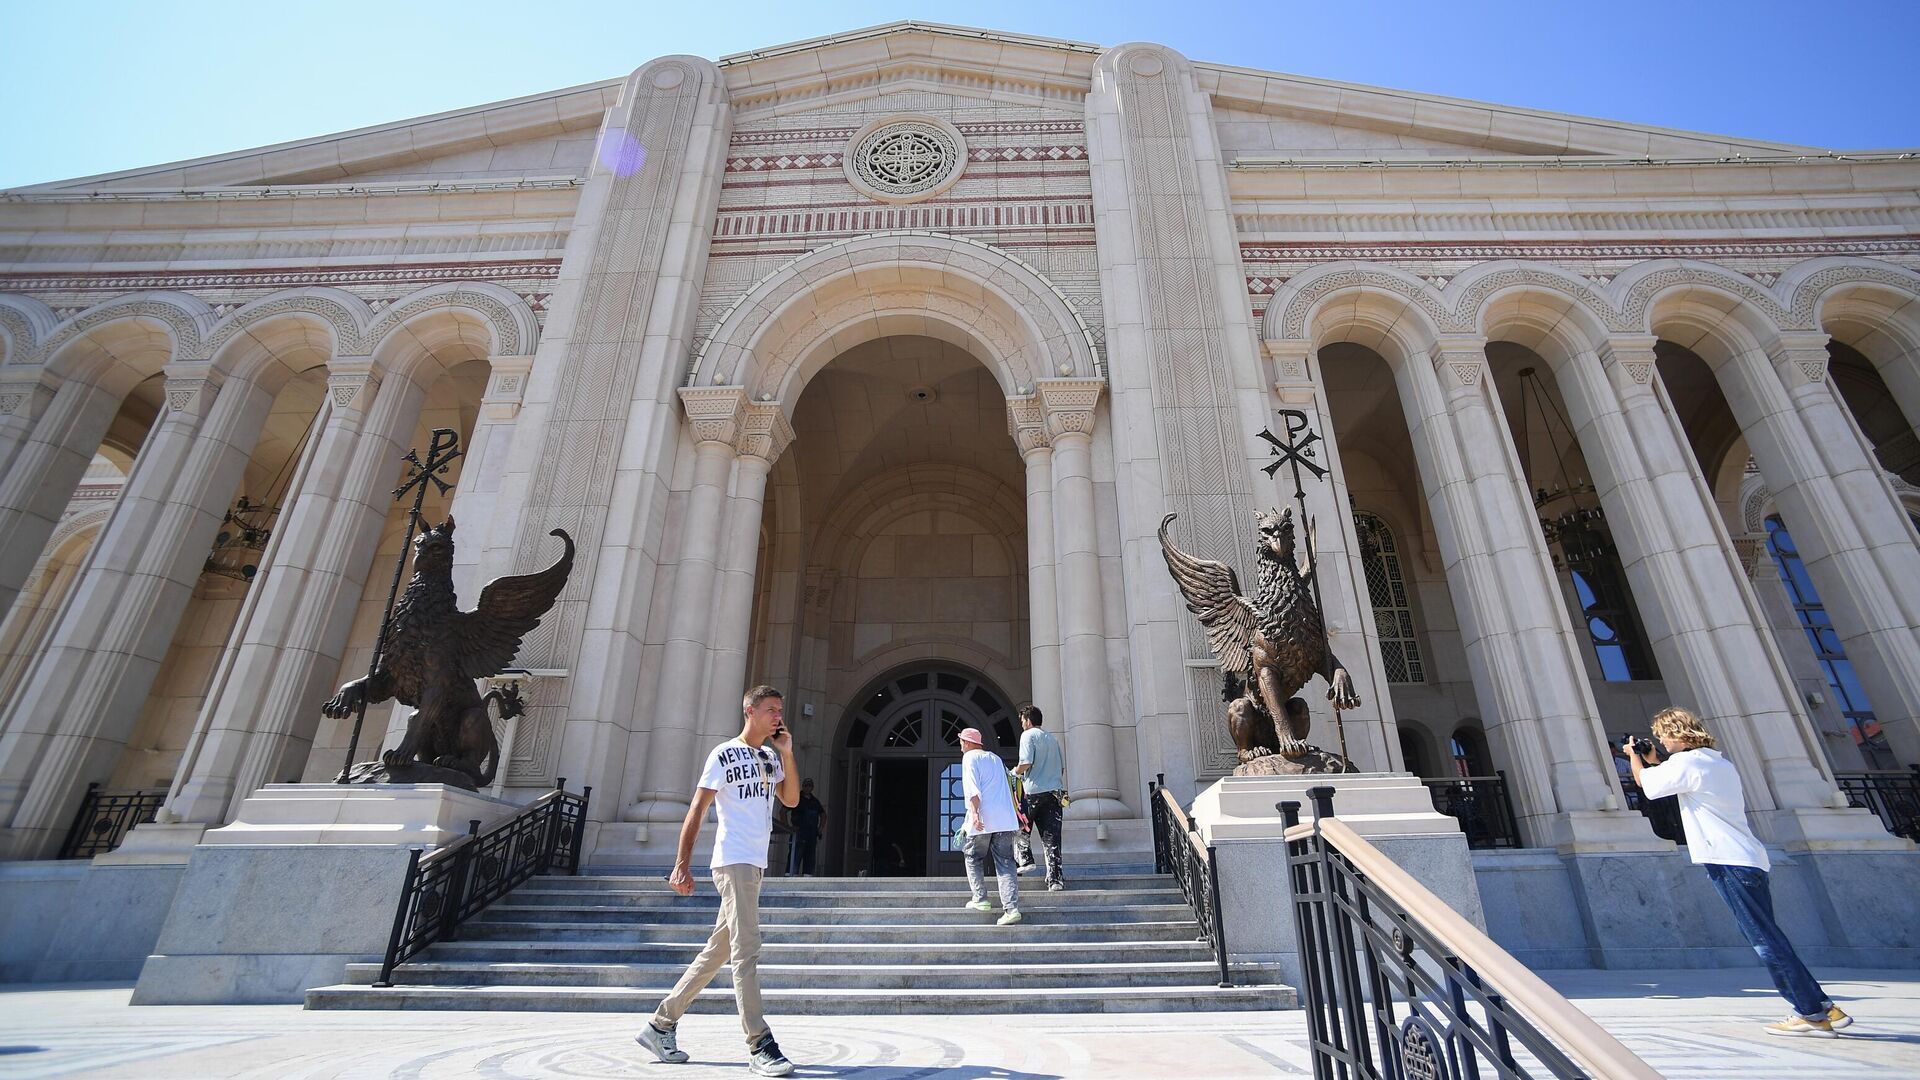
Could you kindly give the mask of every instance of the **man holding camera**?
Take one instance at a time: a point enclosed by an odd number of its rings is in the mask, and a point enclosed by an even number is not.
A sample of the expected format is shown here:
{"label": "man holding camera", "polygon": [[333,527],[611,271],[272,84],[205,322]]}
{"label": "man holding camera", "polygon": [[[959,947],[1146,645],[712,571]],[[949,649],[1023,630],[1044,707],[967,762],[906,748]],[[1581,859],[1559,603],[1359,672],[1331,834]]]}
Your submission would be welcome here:
{"label": "man holding camera", "polygon": [[679,835],[676,861],[668,880],[676,894],[690,896],[696,891],[690,865],[697,837],[710,808],[717,814],[718,830],[710,862],[712,879],[721,899],[711,937],[635,1040],[665,1063],[686,1063],[690,1056],[677,1046],[677,1023],[723,966],[729,964],[739,1017],[748,1046],[750,1071],[759,1076],[788,1076],[793,1069],[764,1020],[757,967],[761,943],[758,903],[769,848],[775,800],[792,809],[801,799],[791,733],[785,728],[783,694],[766,684],[747,691],[743,699],[743,725],[740,734],[709,751]]}
{"label": "man holding camera", "polygon": [[1664,749],[1664,756],[1649,740],[1628,738],[1625,744],[1633,779],[1649,800],[1676,795],[1691,860],[1704,866],[1710,880],[1732,911],[1737,924],[1769,972],[1779,992],[1791,1003],[1795,1014],[1762,1029],[1771,1036],[1835,1038],[1835,1029],[1849,1026],[1853,1020],[1831,1001],[1800,959],[1774,917],[1769,882],[1770,861],[1763,845],[1746,825],[1743,787],[1735,766],[1720,753],[1697,716],[1674,706],[1653,716],[1651,731]]}

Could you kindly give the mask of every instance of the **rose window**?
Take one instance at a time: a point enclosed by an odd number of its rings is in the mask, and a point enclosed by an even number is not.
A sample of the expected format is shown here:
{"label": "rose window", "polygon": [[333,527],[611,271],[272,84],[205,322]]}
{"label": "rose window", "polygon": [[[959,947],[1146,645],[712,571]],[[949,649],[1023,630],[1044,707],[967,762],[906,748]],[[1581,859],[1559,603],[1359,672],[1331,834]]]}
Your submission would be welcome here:
{"label": "rose window", "polygon": [[959,148],[948,132],[932,124],[916,121],[908,121],[880,127],[861,141],[852,156],[856,178],[877,193],[896,197],[919,195],[941,187],[957,170],[960,158]]}

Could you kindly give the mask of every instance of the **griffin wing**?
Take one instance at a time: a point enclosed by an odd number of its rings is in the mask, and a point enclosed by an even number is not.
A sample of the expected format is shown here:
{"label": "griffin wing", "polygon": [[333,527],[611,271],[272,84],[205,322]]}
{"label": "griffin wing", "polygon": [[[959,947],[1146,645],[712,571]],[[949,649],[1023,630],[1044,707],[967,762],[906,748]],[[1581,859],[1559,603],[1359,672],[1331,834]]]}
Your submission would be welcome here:
{"label": "griffin wing", "polygon": [[561,538],[566,550],[553,565],[536,573],[498,578],[483,587],[476,609],[458,614],[454,627],[455,658],[462,678],[476,679],[496,674],[514,659],[523,637],[534,629],[566,585],[575,554],[575,544],[564,530],[555,528],[550,534]]}
{"label": "griffin wing", "polygon": [[1188,608],[1200,621],[1222,672],[1248,677],[1253,675],[1251,648],[1255,633],[1255,615],[1251,605],[1241,594],[1236,572],[1224,562],[1195,558],[1174,546],[1167,533],[1168,525],[1178,516],[1170,513],[1162,520],[1159,535],[1165,561],[1185,600]]}

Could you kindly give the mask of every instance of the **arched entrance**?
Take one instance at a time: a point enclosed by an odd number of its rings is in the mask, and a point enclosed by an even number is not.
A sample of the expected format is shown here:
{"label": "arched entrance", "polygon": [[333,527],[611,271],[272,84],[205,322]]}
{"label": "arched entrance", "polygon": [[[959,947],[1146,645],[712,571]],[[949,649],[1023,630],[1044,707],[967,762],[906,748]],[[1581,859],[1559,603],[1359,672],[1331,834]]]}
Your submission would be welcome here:
{"label": "arched entrance", "polygon": [[959,666],[934,664],[898,671],[871,684],[848,706],[835,763],[835,791],[841,794],[838,815],[840,872],[848,875],[893,876],[935,876],[959,873],[963,866],[952,836],[967,810],[961,788],[959,734],[967,727],[979,728],[1010,766],[1017,751],[1018,732],[1009,698],[984,678]]}

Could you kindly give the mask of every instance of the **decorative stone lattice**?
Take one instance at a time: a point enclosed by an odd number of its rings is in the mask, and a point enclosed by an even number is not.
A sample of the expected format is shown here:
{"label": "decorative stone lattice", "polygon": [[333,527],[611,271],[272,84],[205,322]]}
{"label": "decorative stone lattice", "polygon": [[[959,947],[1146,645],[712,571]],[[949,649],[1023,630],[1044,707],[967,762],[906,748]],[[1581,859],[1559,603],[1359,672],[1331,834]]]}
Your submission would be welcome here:
{"label": "decorative stone lattice", "polygon": [[965,156],[960,135],[951,126],[927,119],[908,119],[884,124],[858,136],[847,159],[850,177],[865,193],[892,201],[911,201],[936,195],[956,181]]}

